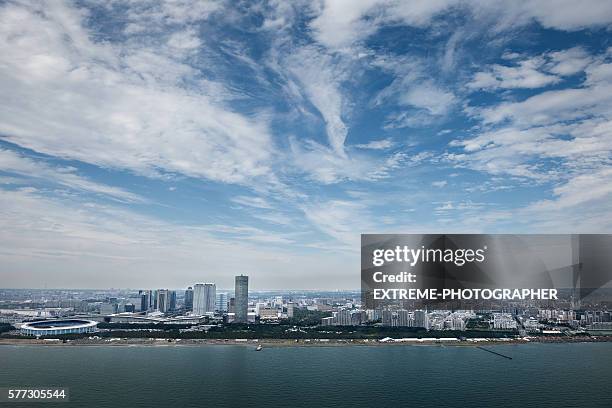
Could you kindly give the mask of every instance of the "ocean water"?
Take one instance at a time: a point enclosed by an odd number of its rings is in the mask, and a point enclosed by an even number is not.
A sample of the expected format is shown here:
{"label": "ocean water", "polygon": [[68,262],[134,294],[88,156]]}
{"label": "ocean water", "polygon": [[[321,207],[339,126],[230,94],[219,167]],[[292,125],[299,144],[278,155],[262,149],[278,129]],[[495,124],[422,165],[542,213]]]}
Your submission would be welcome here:
{"label": "ocean water", "polygon": [[[249,407],[501,407],[612,407],[612,343],[585,343],[581,344],[535,344],[494,346],[489,348],[513,358],[506,359],[473,347],[402,346],[270,347],[258,352],[252,347],[239,345],[130,347],[110,346],[0,346],[0,387],[46,386],[69,387],[70,402],[50,405],[88,407]],[[50,403],[30,404],[42,408]],[[11,402],[8,407],[21,405]]]}

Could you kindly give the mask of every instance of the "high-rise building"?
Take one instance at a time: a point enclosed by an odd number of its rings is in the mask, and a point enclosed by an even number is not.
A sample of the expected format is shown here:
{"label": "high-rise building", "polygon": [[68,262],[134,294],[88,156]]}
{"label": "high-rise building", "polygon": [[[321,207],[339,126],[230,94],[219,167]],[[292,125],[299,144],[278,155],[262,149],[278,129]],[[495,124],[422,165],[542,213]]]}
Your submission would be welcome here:
{"label": "high-rise building", "polygon": [[428,316],[427,311],[420,310],[416,310],[415,312],[414,310],[414,326],[417,327],[421,327],[426,329],[429,330],[429,320]]}
{"label": "high-rise building", "polygon": [[141,307],[142,311],[151,311],[155,309],[156,301],[156,295],[153,290],[145,290],[141,292]]}
{"label": "high-rise building", "polygon": [[248,276],[241,275],[235,277],[235,317],[234,322],[239,323],[248,323]]}
{"label": "high-rise building", "polygon": [[185,294],[184,300],[185,306],[185,312],[189,312],[193,311],[193,304],[194,296],[193,289],[191,286],[186,289]]}
{"label": "high-rise building", "polygon": [[141,298],[140,296],[132,295],[127,299],[127,303],[132,304],[134,307],[134,311],[136,312],[140,312],[141,310]]}
{"label": "high-rise building", "polygon": [[157,296],[156,309],[160,312],[165,313],[169,311],[170,307],[170,297],[169,290],[165,289],[160,289],[155,292],[157,292]]}
{"label": "high-rise building", "polygon": [[287,306],[287,317],[289,318],[293,318],[294,316],[294,312],[295,304],[293,303],[288,303]]}
{"label": "high-rise building", "polygon": [[213,283],[200,283],[194,285],[193,294],[193,313],[197,315],[202,315],[206,313],[213,312],[215,311],[216,303],[216,285]]}
{"label": "high-rise building", "polygon": [[168,310],[170,311],[174,311],[176,310],[176,306],[177,300],[176,291],[169,291],[169,305]]}
{"label": "high-rise building", "polygon": [[342,310],[337,312],[335,317],[336,319],[334,323],[337,325],[346,326],[348,326],[352,324],[352,318],[351,320],[352,312],[349,310]]}
{"label": "high-rise building", "polygon": [[406,310],[397,310],[391,311],[387,310],[383,310],[381,315],[382,319],[382,323],[384,326],[399,327],[425,327],[423,326],[417,326],[415,322],[415,314]]}
{"label": "high-rise building", "polygon": [[228,297],[226,293],[219,293],[218,295],[217,293],[216,304],[216,311],[223,312],[227,312],[228,308]]}
{"label": "high-rise building", "polygon": [[158,290],[154,290],[153,292],[152,290],[152,304],[150,310],[159,310],[158,307]]}
{"label": "high-rise building", "polygon": [[148,291],[141,290],[139,291],[140,299],[140,310],[144,312],[148,311],[149,309],[149,303],[150,301]]}

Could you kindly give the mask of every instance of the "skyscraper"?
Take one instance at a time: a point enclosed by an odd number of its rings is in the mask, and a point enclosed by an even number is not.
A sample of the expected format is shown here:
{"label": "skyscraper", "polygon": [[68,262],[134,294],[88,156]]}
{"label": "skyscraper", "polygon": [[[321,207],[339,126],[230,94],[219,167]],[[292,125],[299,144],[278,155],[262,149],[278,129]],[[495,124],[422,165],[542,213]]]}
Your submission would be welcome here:
{"label": "skyscraper", "polygon": [[175,311],[176,309],[176,299],[177,301],[176,291],[169,291],[169,305],[168,310],[171,311]]}
{"label": "skyscraper", "polygon": [[427,311],[421,310],[417,310],[415,311],[414,312],[414,326],[417,327],[422,327],[429,330],[429,321]]}
{"label": "skyscraper", "polygon": [[218,295],[217,293],[216,306],[216,310],[220,312],[227,312],[228,308],[228,298],[226,293],[219,293]]}
{"label": "skyscraper", "polygon": [[206,313],[215,311],[216,301],[216,285],[213,283],[206,283],[202,284],[200,283],[194,285],[193,294],[193,313],[197,315],[202,315]]}
{"label": "skyscraper", "polygon": [[185,306],[185,312],[189,312],[193,311],[193,304],[194,296],[193,289],[191,286],[186,289],[185,294],[184,300]]}
{"label": "skyscraper", "polygon": [[164,313],[168,311],[170,307],[169,295],[169,291],[166,289],[161,289],[157,290],[157,305],[156,310],[160,311],[160,312]]}
{"label": "skyscraper", "polygon": [[150,310],[150,302],[151,301],[150,296],[150,291],[146,290],[141,290],[140,292],[139,290],[140,300],[140,310],[145,312]]}
{"label": "skyscraper", "polygon": [[248,276],[241,275],[235,277],[235,317],[234,321],[237,323],[248,323]]}

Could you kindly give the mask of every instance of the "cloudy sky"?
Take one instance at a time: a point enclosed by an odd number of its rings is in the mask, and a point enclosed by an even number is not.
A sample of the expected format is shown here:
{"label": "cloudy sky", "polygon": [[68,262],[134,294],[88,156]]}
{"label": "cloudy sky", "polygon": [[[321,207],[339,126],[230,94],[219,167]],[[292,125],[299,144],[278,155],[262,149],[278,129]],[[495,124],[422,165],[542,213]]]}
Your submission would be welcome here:
{"label": "cloudy sky", "polygon": [[221,287],[231,287],[233,274],[248,273],[254,289],[359,287],[359,233],[462,232],[518,233],[579,232],[612,232],[612,1],[476,1],[438,0],[403,2],[379,0],[203,2],[138,0],[59,2],[1,1],[0,13],[0,287],[181,288],[198,281],[214,281]]}

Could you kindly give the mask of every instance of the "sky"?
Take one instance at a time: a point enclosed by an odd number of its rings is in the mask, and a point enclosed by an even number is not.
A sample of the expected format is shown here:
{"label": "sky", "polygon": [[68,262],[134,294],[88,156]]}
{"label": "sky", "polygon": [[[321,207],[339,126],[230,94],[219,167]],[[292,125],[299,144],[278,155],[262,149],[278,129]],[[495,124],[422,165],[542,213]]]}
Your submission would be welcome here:
{"label": "sky", "polygon": [[300,1],[58,1],[1,1],[0,9],[0,287],[117,288],[182,288],[204,280],[231,289],[234,274],[249,274],[252,289],[358,289],[361,233],[612,233],[612,1],[495,1],[437,0],[404,2],[372,0]]}

